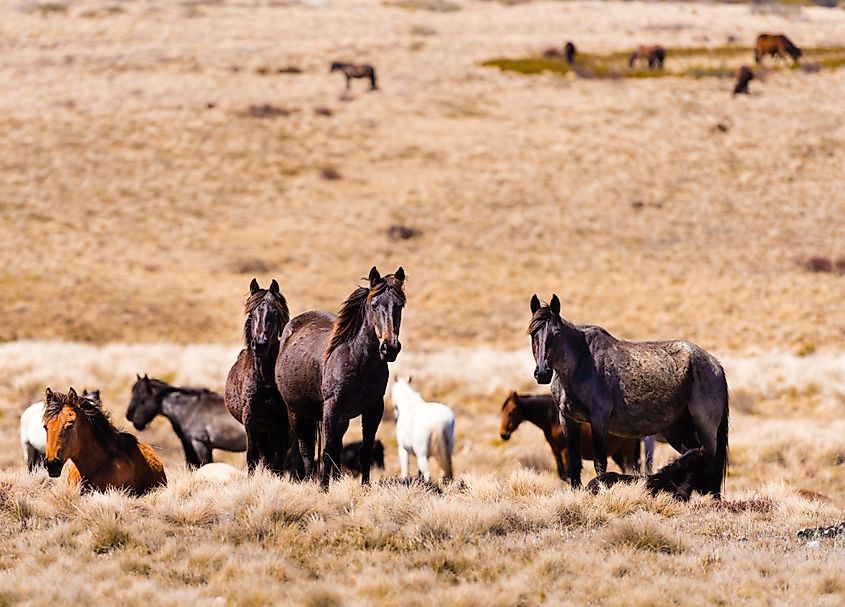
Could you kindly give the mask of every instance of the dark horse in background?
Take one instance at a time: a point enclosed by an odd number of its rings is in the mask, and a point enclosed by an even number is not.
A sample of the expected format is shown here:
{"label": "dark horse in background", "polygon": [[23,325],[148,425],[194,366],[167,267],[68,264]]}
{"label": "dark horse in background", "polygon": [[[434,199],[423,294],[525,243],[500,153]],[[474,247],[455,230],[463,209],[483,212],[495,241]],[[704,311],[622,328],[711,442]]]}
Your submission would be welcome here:
{"label": "dark horse in background", "polygon": [[145,377],[138,377],[132,389],[132,396],[125,416],[141,432],[159,413],[167,418],[183,447],[187,464],[192,467],[199,467],[213,461],[213,448],[236,452],[246,451],[246,437],[243,427],[228,413],[222,396],[210,390],[172,386],[161,380]]}
{"label": "dark horse in background", "polygon": [[629,67],[633,68],[635,64],[638,60],[646,62],[649,69],[663,69],[664,62],[666,54],[665,50],[662,46],[656,45],[651,46],[641,46],[629,55]]}
{"label": "dark horse in background", "polygon": [[787,55],[794,61],[792,62],[797,64],[802,55],[802,50],[783,34],[769,34],[763,33],[757,37],[754,54],[756,64],[762,64],[763,57],[767,55],[774,56],[778,56],[785,60]]}
{"label": "dark horse in background", "polygon": [[[346,470],[356,476],[361,473],[362,467],[361,465],[362,441],[356,441],[343,446],[340,461],[342,469]],[[383,470],[385,468],[384,459],[384,447],[380,440],[375,439],[372,451],[372,465]]]}
{"label": "dark horse in background", "polygon": [[[679,501],[688,501],[694,488],[694,480],[705,459],[702,449],[691,449],[665,466],[661,470],[654,474],[649,473],[645,478],[646,488],[654,495],[661,491],[669,493]],[[587,490],[597,494],[602,487],[609,487],[616,484],[633,484],[638,482],[644,477],[608,472],[595,478],[588,483]]]}
{"label": "dark horse in background", "polygon": [[388,379],[388,363],[395,361],[401,348],[399,337],[402,312],[406,299],[404,292],[405,273],[401,267],[394,273],[382,277],[375,266],[369,272],[369,287],[359,287],[348,296],[337,315],[316,311],[307,312],[291,319],[284,330],[276,367],[276,380],[279,391],[287,407],[292,429],[297,439],[306,477],[310,477],[314,468],[314,450],[318,432],[325,442],[322,454],[321,486],[327,490],[330,477],[338,477],[343,436],[352,418],[361,415],[363,435],[360,459],[363,485],[369,483],[373,443],[384,409],[384,395]]}
{"label": "dark horse in background", "polygon": [[241,350],[227,377],[225,392],[225,404],[232,416],[244,426],[247,438],[246,457],[249,471],[260,463],[277,473],[282,473],[287,465],[286,458],[290,444],[290,431],[286,410],[275,384],[275,365],[279,350],[280,334],[289,319],[289,312],[285,298],[280,292],[278,283],[274,279],[268,289],[262,289],[254,278],[250,285],[250,294],[245,305],[246,321],[244,327],[245,348]]}
{"label": "dark horse in background", "polygon": [[[502,440],[508,441],[512,433],[526,420],[542,430],[551,450],[556,463],[558,474],[561,480],[566,480],[568,464],[567,439],[561,424],[557,404],[551,396],[543,395],[520,395],[512,391],[502,406],[499,434]],[[621,438],[609,435],[607,444],[608,454],[616,463],[623,472],[640,472],[640,443],[639,439]],[[593,460],[592,438],[589,424],[580,424],[581,436],[581,454],[584,459]]]}
{"label": "dark horse in background", "polygon": [[370,79],[371,90],[377,90],[376,75],[375,70],[372,65],[366,64],[352,64],[339,62],[335,62],[331,64],[330,74],[336,71],[342,72],[346,78],[346,89],[348,90],[351,85],[351,79]]}
{"label": "dark horse in background", "polygon": [[579,422],[591,425],[595,468],[598,477],[606,472],[608,434],[635,438],[661,433],[676,451],[683,453],[690,449],[703,448],[706,462],[694,480],[695,489],[719,497],[728,462],[728,390],[724,371],[716,358],[690,341],[629,342],[617,339],[598,326],[574,325],[560,315],[560,301],[556,295],[544,306],[534,294],[530,304],[532,317],[529,329],[536,366],[535,377],[539,384],[553,383],[552,392],[564,417],[568,441],[569,471],[572,487],[580,487],[581,463]]}

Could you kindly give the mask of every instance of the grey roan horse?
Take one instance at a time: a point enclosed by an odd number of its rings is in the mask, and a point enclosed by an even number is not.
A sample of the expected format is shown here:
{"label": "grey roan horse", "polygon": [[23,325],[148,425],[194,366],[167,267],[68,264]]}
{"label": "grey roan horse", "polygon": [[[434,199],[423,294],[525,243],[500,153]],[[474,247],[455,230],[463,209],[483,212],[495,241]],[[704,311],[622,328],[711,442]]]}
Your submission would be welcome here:
{"label": "grey roan horse", "polygon": [[361,450],[362,484],[369,483],[372,452],[376,432],[383,415],[385,391],[388,379],[388,363],[395,360],[401,348],[398,338],[405,299],[404,288],[405,274],[403,268],[382,278],[375,266],[369,272],[369,286],[356,288],[343,304],[337,316],[312,310],[290,320],[283,332],[276,368],[276,380],[279,391],[287,407],[292,429],[297,439],[306,479],[311,476],[314,465],[314,445],[319,433],[325,441],[322,457],[321,487],[328,489],[330,476],[338,477],[343,436],[352,418],[362,415],[363,444]]}
{"label": "grey roan horse", "polygon": [[212,452],[214,448],[235,452],[246,451],[246,438],[243,427],[227,412],[222,396],[209,390],[172,386],[161,380],[145,377],[138,377],[132,389],[132,397],[125,416],[138,431],[143,430],[158,414],[165,415],[183,446],[187,465],[197,467],[213,462]]}
{"label": "grey roan horse", "polygon": [[290,431],[286,410],[275,384],[275,364],[279,349],[280,334],[290,317],[285,297],[280,293],[278,284],[274,279],[268,289],[262,289],[254,278],[250,285],[250,293],[245,306],[246,320],[244,328],[245,345],[228,375],[225,390],[225,405],[234,418],[243,424],[247,437],[247,466],[252,471],[259,462],[277,473],[282,473],[286,467],[286,458],[290,441]]}
{"label": "grey roan horse", "polygon": [[728,390],[724,372],[719,362],[702,348],[688,341],[631,342],[619,340],[600,327],[573,324],[560,316],[560,301],[556,295],[544,306],[535,294],[531,300],[532,319],[529,328],[536,365],[535,378],[541,385],[553,382],[552,389],[564,418],[568,439],[570,480],[574,488],[580,487],[581,465],[579,421],[591,424],[595,467],[598,476],[606,472],[608,432],[617,436],[638,437],[661,433],[679,454],[702,446],[706,463],[692,483],[698,491],[719,496],[728,466]]}

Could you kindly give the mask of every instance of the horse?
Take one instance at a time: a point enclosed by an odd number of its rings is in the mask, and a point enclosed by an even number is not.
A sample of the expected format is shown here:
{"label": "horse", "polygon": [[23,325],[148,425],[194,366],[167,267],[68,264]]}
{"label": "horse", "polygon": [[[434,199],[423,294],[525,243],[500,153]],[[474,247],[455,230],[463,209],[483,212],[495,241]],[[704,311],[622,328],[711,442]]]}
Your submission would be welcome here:
{"label": "horse", "polygon": [[343,436],[352,418],[362,416],[363,439],[361,452],[362,484],[369,484],[371,462],[374,440],[384,409],[384,395],[388,379],[388,363],[395,361],[401,349],[399,338],[402,311],[406,301],[404,290],[405,272],[401,266],[394,274],[381,275],[373,265],[368,276],[369,286],[356,288],[343,303],[337,315],[318,311],[307,312],[292,318],[284,328],[275,370],[277,387],[287,407],[291,427],[298,443],[305,478],[309,478],[314,468],[314,450],[318,437],[325,439],[325,448],[317,454],[323,465],[320,483],[323,490],[328,490],[330,476],[336,478],[340,473],[339,467]]}
{"label": "horse", "polygon": [[[550,395],[521,395],[513,390],[502,404],[499,434],[501,439],[507,442],[523,421],[528,421],[541,429],[551,449],[556,463],[558,475],[561,480],[567,480],[568,459],[567,454],[567,440],[559,416],[557,404]],[[610,435],[608,439],[608,453],[623,472],[633,471],[640,472],[640,443],[638,439],[621,438]],[[581,454],[584,459],[593,460],[592,439],[589,424],[580,424],[581,444]]]}
{"label": "horse", "polygon": [[330,72],[340,71],[346,76],[346,89],[348,90],[351,85],[351,79],[355,79],[366,78],[370,80],[371,87],[370,90],[377,90],[376,77],[375,69],[369,64],[354,64],[338,62],[332,62]]}
{"label": "horse", "polygon": [[[340,457],[341,467],[346,470],[355,475],[360,474],[362,469],[361,462],[361,457],[362,441],[356,441],[343,446]],[[384,447],[380,440],[376,439],[373,444],[372,462],[377,468],[384,469]]]}
{"label": "horse", "polygon": [[397,378],[391,389],[391,395],[396,421],[396,437],[402,478],[409,478],[409,456],[414,453],[420,474],[427,481],[431,480],[428,458],[433,456],[444,472],[444,480],[449,481],[453,478],[452,456],[454,449],[454,436],[455,418],[452,409],[443,403],[425,401],[422,397],[410,384],[410,380]]}
{"label": "horse", "polygon": [[748,83],[755,78],[753,71],[747,65],[743,65],[738,68],[735,75],[737,81],[733,93],[734,95],[741,94],[749,94]]}
{"label": "horse", "polygon": [[564,55],[566,63],[570,65],[574,64],[574,60],[577,50],[575,46],[571,41],[567,41],[564,47]]}
{"label": "horse", "polygon": [[[43,400],[30,405],[20,416],[20,440],[25,464],[30,474],[38,468],[44,466],[47,438],[46,431],[44,427],[43,418],[45,404]],[[89,391],[83,389],[83,397],[100,403],[100,390]]]}
{"label": "horse", "polygon": [[676,451],[683,453],[689,449],[703,447],[706,461],[696,479],[696,490],[719,497],[728,466],[728,425],[729,409],[727,381],[722,366],[714,356],[689,341],[630,342],[618,339],[601,327],[589,325],[575,325],[560,315],[560,300],[554,294],[549,304],[542,304],[535,293],[530,302],[532,316],[528,331],[536,364],[534,375],[538,384],[552,384],[552,393],[564,418],[568,441],[569,475],[573,488],[580,488],[581,464],[579,422],[587,422],[591,425],[595,468],[598,477],[606,472],[608,434],[633,438],[661,433]]}
{"label": "horse", "polygon": [[223,396],[208,390],[172,386],[158,379],[150,379],[146,374],[143,378],[138,376],[132,388],[132,396],[125,415],[138,431],[143,431],[159,413],[168,419],[184,450],[186,462],[189,467],[200,467],[213,461],[212,448],[235,452],[246,451],[246,437],[243,427],[227,412]]}
{"label": "horse", "polygon": [[663,69],[666,52],[662,46],[656,45],[650,46],[641,46],[629,55],[629,67],[633,68],[635,63],[639,60],[647,62],[649,69]]}
{"label": "horse", "polygon": [[245,471],[230,464],[221,462],[211,462],[203,465],[196,469],[195,477],[218,483],[223,484],[246,477]]}
{"label": "horse", "polygon": [[[646,488],[654,495],[662,491],[668,492],[681,501],[688,501],[694,488],[694,479],[704,460],[704,455],[702,449],[691,449],[668,464],[655,474],[649,474],[646,478]],[[595,478],[588,483],[587,490],[597,494],[601,487],[609,487],[615,484],[634,484],[643,478],[639,476],[608,472]]]}
{"label": "horse", "polygon": [[786,60],[787,54],[796,65],[804,52],[783,34],[771,34],[763,33],[758,36],[756,41],[754,55],[755,61],[758,65],[762,65],[762,60],[765,55],[778,56]]}
{"label": "horse", "polygon": [[72,387],[66,395],[47,388],[45,394],[45,408],[43,420],[47,435],[45,463],[49,476],[55,478],[60,477],[65,461],[71,460],[68,476],[68,484],[74,487],[80,485],[83,491],[104,491],[110,488],[125,490],[134,495],[141,495],[167,483],[163,463],[151,446],[138,440],[134,435],[122,431],[113,426],[107,413],[97,401],[79,397]]}
{"label": "horse", "polygon": [[290,318],[285,297],[281,294],[277,281],[273,279],[268,289],[262,289],[254,277],[250,284],[250,293],[245,305],[244,341],[246,347],[241,350],[227,377],[224,395],[225,405],[232,417],[243,425],[246,433],[246,457],[248,470],[252,471],[259,463],[281,475],[289,464],[286,459],[290,444],[290,430],[286,409],[275,383],[275,365],[279,350],[280,334]]}

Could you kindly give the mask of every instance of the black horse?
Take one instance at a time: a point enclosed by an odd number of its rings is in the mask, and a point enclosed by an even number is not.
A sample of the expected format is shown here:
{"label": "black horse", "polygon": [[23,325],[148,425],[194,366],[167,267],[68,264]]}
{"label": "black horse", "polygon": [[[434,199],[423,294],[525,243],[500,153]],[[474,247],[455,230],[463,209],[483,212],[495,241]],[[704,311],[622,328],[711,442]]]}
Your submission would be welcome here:
{"label": "black horse", "polygon": [[374,67],[368,64],[353,64],[338,62],[331,63],[330,73],[337,71],[341,71],[346,77],[346,89],[348,90],[351,85],[351,79],[359,79],[364,78],[370,80],[371,90],[377,90],[376,75]]}
{"label": "black horse", "polygon": [[[694,480],[704,462],[704,455],[701,449],[691,449],[662,468],[656,474],[648,474],[645,478],[646,488],[654,495],[661,491],[670,493],[677,499],[681,501],[688,501],[694,487]],[[643,477],[636,475],[621,474],[613,472],[608,472],[593,479],[587,486],[587,490],[597,494],[602,486],[609,487],[615,484],[632,484],[640,481]]]}
{"label": "black horse", "polygon": [[290,431],[285,406],[276,387],[274,369],[279,350],[280,333],[289,319],[289,312],[285,298],[280,292],[278,284],[274,279],[268,289],[262,289],[254,278],[250,285],[250,294],[245,305],[246,321],[244,327],[244,337],[246,348],[242,349],[228,375],[225,390],[225,404],[232,416],[244,426],[247,438],[246,457],[249,470],[253,470],[259,463],[278,473],[282,473],[288,465],[286,460],[290,442]]}
{"label": "black horse", "polygon": [[382,277],[375,266],[369,272],[369,287],[360,287],[351,293],[336,316],[329,313],[313,311],[302,314],[290,320],[283,332],[276,368],[276,380],[279,391],[287,407],[292,430],[297,438],[306,478],[310,477],[314,466],[314,450],[319,431],[325,442],[322,457],[321,487],[327,490],[330,478],[338,475],[343,436],[352,418],[362,416],[363,442],[361,453],[362,484],[369,483],[371,461],[374,439],[384,411],[384,394],[388,379],[388,363],[395,360],[401,348],[399,337],[402,312],[406,299],[403,288],[406,275],[401,267],[394,273]]}
{"label": "black horse", "polygon": [[600,327],[573,324],[560,316],[560,301],[556,295],[544,306],[534,294],[530,305],[532,317],[529,329],[536,366],[535,377],[539,384],[553,383],[552,390],[565,421],[569,452],[569,474],[573,487],[580,487],[581,463],[579,422],[587,422],[591,425],[595,468],[598,477],[606,472],[608,434],[634,438],[661,433],[679,454],[702,446],[706,462],[694,481],[696,490],[718,496],[727,470],[728,432],[728,390],[724,371],[717,359],[695,344],[685,341],[630,342],[617,339]]}
{"label": "black horse", "polygon": [[[356,441],[343,446],[340,459],[342,468],[356,475],[360,474],[362,469],[361,461],[362,441]],[[384,469],[384,447],[380,440],[375,439],[372,452],[372,465],[380,469]]]}
{"label": "black horse", "polygon": [[145,377],[138,377],[132,389],[132,397],[125,416],[140,432],[160,413],[169,420],[184,449],[187,464],[195,468],[213,462],[213,448],[236,452],[246,451],[246,437],[243,427],[228,413],[222,396],[209,390],[172,386],[161,380]]}
{"label": "black horse", "polygon": [[575,46],[571,41],[567,41],[564,47],[564,55],[566,63],[570,65],[574,64],[574,60],[577,50]]}

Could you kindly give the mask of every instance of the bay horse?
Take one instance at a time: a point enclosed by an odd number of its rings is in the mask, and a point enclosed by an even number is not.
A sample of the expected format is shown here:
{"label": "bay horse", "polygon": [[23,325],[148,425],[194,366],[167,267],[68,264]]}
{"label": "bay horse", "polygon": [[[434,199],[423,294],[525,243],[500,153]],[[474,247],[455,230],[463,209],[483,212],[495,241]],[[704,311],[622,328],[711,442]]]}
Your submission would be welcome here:
{"label": "bay horse", "polygon": [[252,471],[259,463],[279,474],[283,473],[288,464],[286,460],[290,443],[290,430],[286,409],[275,383],[275,365],[279,350],[280,335],[289,319],[289,313],[285,297],[281,293],[277,281],[273,279],[268,289],[262,289],[254,277],[250,284],[250,293],[245,305],[244,341],[246,347],[241,350],[227,377],[224,396],[225,405],[234,419],[242,424],[246,432],[246,457],[248,469]]}
{"label": "bay horse", "polygon": [[[646,488],[654,495],[662,491],[667,492],[680,501],[688,501],[694,488],[694,479],[704,460],[704,455],[702,449],[691,449],[662,468],[656,474],[649,474],[645,479]],[[609,487],[615,484],[633,484],[639,481],[643,477],[612,472],[608,472],[595,478],[588,483],[587,490],[597,494],[602,486]]]}
{"label": "bay horse", "polygon": [[648,69],[663,69],[666,52],[662,46],[658,45],[641,46],[629,55],[629,67],[633,68],[635,63],[639,60],[647,62]]}
{"label": "bay horse", "polygon": [[737,81],[733,93],[734,95],[741,94],[750,94],[748,87],[749,82],[755,78],[753,71],[746,65],[742,65],[736,72],[736,79]]}
{"label": "bay horse", "polygon": [[552,393],[564,418],[568,440],[569,474],[573,488],[580,488],[581,476],[580,434],[578,424],[585,422],[591,425],[595,469],[598,477],[606,472],[608,434],[632,438],[661,433],[676,451],[683,453],[692,448],[704,448],[705,462],[695,480],[697,490],[719,497],[728,466],[728,390],[724,370],[716,358],[700,347],[688,341],[631,342],[617,339],[600,326],[575,325],[561,316],[559,298],[554,294],[549,304],[542,304],[535,293],[530,302],[532,316],[528,331],[536,364],[534,375],[539,384],[552,384]]}
{"label": "bay horse", "polygon": [[803,54],[801,49],[794,44],[789,38],[782,34],[770,34],[764,33],[759,35],[756,41],[754,55],[756,64],[762,64],[763,57],[767,55],[774,56],[778,56],[785,60],[787,55],[792,59],[793,63],[797,63]]}
{"label": "bay horse", "polygon": [[[557,468],[558,475],[561,480],[567,480],[568,457],[567,452],[567,439],[561,423],[557,405],[553,397],[546,395],[521,395],[514,391],[508,395],[502,406],[499,433],[502,440],[507,441],[525,420],[541,429],[551,449]],[[607,454],[612,458],[623,472],[640,472],[640,440],[608,435]],[[592,438],[589,424],[583,423],[580,427],[581,455],[584,459],[593,460]]]}
{"label": "bay horse", "polygon": [[370,90],[377,90],[375,67],[369,64],[354,64],[338,62],[333,62],[330,69],[330,73],[337,71],[342,72],[346,78],[346,89],[348,90],[351,85],[351,79],[358,79],[365,78],[370,80],[371,87]]}
{"label": "bay horse", "polygon": [[167,480],[162,462],[151,446],[138,440],[134,435],[122,431],[114,427],[107,412],[94,400],[79,397],[74,389],[70,388],[67,395],[55,392],[47,387],[45,395],[45,409],[43,421],[47,434],[47,443],[45,463],[49,477],[58,478],[66,461],[71,460],[67,483],[72,486],[81,486],[83,490],[105,491],[110,488],[125,490],[134,495],[141,495],[160,486],[166,485]]}
{"label": "bay horse", "polygon": [[381,275],[374,265],[368,276],[369,286],[356,288],[343,303],[337,315],[316,311],[307,312],[292,318],[284,329],[276,365],[276,384],[287,408],[292,430],[298,442],[305,478],[310,478],[314,468],[314,449],[318,436],[325,440],[322,456],[321,488],[327,491],[330,477],[338,477],[343,436],[352,418],[362,416],[363,442],[361,452],[362,484],[369,484],[373,442],[384,411],[384,395],[388,379],[388,363],[396,360],[401,348],[399,337],[402,311],[406,301],[404,290],[405,272],[401,266],[394,274]]}
{"label": "bay horse", "polygon": [[[47,438],[46,431],[44,427],[43,417],[46,403],[42,400],[32,404],[20,415],[20,441],[24,460],[27,470],[31,473],[44,466]],[[100,390],[91,391],[83,390],[83,397],[100,403]]]}
{"label": "bay horse", "polygon": [[234,452],[246,451],[246,436],[243,427],[227,412],[223,396],[209,390],[172,386],[163,381],[146,376],[137,378],[132,388],[132,395],[125,417],[133,423],[136,430],[143,431],[157,415],[162,415],[168,419],[184,450],[186,462],[189,467],[200,467],[213,461],[213,448]]}

